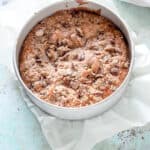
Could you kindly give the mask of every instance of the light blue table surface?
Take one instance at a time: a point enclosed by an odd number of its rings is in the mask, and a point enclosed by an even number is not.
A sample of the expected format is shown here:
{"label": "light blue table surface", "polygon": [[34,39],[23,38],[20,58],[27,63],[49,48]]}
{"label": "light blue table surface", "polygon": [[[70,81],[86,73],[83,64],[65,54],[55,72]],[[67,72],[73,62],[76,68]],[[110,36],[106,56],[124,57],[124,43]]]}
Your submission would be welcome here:
{"label": "light blue table surface", "polygon": [[94,146],[92,150],[149,150],[150,144],[150,124],[148,124],[143,127],[138,127],[128,130],[123,131],[118,134],[117,134],[110,138],[98,143]]}
{"label": "light blue table surface", "polygon": [[37,121],[31,112],[30,112],[22,99],[21,95],[16,82],[7,68],[1,65],[0,66],[0,117],[0,150],[49,150],[48,145],[44,139],[41,132],[39,125]]}
{"label": "light blue table surface", "polygon": [[[17,86],[17,84],[9,70],[9,67],[3,66],[5,65],[0,65],[0,150],[48,150],[50,149],[44,137],[43,136],[39,125],[33,114],[30,112],[25,103],[22,99],[20,92]],[[142,8],[127,4],[127,3],[120,2],[119,0],[114,0],[114,3],[117,8],[119,13],[129,25],[137,34],[140,38],[138,40],[146,44],[150,49],[150,8]],[[2,55],[1,54],[0,59],[4,59]],[[147,29],[147,33],[143,32]],[[0,49],[0,51],[4,51],[4,49]],[[7,60],[10,61],[12,60]]]}

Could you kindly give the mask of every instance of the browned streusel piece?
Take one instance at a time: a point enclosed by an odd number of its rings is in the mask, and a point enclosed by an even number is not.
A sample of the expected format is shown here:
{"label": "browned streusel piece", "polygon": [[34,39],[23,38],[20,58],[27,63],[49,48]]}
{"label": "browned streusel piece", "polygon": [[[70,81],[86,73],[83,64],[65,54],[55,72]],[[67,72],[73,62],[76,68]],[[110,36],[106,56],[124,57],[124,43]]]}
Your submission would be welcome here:
{"label": "browned streusel piece", "polygon": [[27,86],[31,89],[34,94],[45,101],[61,106],[72,107],[77,107],[89,105],[100,101],[108,96],[118,88],[124,79],[128,71],[129,66],[128,47],[126,42],[122,34],[116,26],[110,21],[102,16],[100,16],[93,12],[82,9],[73,9],[69,10],[64,10],[56,12],[51,16],[44,19],[35,26],[27,36],[23,44],[20,56],[20,71],[22,78]]}

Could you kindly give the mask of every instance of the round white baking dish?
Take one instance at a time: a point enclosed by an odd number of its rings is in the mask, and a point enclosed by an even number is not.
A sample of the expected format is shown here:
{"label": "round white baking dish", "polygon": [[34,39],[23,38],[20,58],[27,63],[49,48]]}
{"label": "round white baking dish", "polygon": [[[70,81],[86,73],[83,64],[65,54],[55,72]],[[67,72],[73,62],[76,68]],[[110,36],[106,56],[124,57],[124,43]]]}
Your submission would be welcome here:
{"label": "round white baking dish", "polygon": [[39,11],[34,14],[28,21],[22,29],[18,37],[15,50],[14,52],[13,59],[14,69],[18,80],[24,89],[27,94],[34,103],[44,111],[50,114],[63,119],[76,120],[82,119],[86,119],[97,115],[100,114],[109,109],[117,102],[122,95],[128,83],[131,73],[133,65],[134,53],[134,49],[132,40],[127,26],[118,15],[98,2],[87,1],[88,3],[81,6],[85,7],[96,10],[100,9],[101,11],[101,15],[102,15],[109,19],[115,24],[117,25],[124,35],[128,43],[130,56],[130,66],[129,71],[126,77],[118,89],[113,93],[109,96],[103,100],[97,103],[91,105],[78,108],[70,108],[57,106],[46,102],[42,100],[35,96],[32,92],[24,83],[20,75],[19,70],[19,55],[23,41],[28,33],[32,28],[34,26],[41,20],[46,17],[49,16],[58,10],[71,8],[80,7],[75,1],[72,0],[68,2],[66,6],[66,1],[58,1]]}

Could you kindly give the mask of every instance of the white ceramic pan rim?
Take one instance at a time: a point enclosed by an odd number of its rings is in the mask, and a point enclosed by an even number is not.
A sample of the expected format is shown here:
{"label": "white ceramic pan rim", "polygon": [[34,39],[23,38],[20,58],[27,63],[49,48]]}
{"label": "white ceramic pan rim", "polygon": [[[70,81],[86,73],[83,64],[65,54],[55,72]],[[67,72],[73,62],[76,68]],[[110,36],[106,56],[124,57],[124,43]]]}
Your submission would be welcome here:
{"label": "white ceramic pan rim", "polygon": [[[124,21],[115,13],[111,10],[105,6],[97,2],[87,1],[89,3],[84,5],[81,7],[86,7],[91,8],[96,10],[98,9],[102,9],[101,14],[105,16],[109,19],[110,19],[113,23],[115,19],[117,23],[118,21],[118,24],[115,23],[118,27],[123,33],[127,41],[129,47],[130,55],[130,65],[128,73],[125,78],[124,80],[118,88],[112,94],[101,101],[87,106],[79,107],[75,108],[58,106],[50,103],[48,103],[42,100],[36,96],[34,94],[25,84],[22,79],[20,75],[18,64],[19,64],[19,55],[22,43],[24,40],[27,34],[33,27],[37,23],[44,18],[51,15],[52,14],[57,10],[72,8],[78,7],[78,5],[75,1],[71,0],[72,1],[67,2],[67,8],[66,6],[66,2],[64,1],[58,1],[48,6],[34,14],[27,22],[22,29],[19,35],[17,40],[15,49],[13,53],[13,64],[16,75],[21,85],[25,90],[27,94],[35,104],[39,107],[44,111],[59,118],[73,120],[84,119],[89,118],[102,113],[114,105],[119,99],[125,88],[126,87],[130,77],[133,66],[134,56],[134,47],[128,27]],[[46,9],[47,11],[51,9],[52,9],[54,8],[53,12],[47,14]],[[106,16],[111,14],[114,18],[114,20],[111,20],[112,19]],[[40,14],[44,14],[41,18]],[[63,8],[59,7],[61,6],[65,7]],[[106,14],[103,14],[103,10],[104,12]]]}

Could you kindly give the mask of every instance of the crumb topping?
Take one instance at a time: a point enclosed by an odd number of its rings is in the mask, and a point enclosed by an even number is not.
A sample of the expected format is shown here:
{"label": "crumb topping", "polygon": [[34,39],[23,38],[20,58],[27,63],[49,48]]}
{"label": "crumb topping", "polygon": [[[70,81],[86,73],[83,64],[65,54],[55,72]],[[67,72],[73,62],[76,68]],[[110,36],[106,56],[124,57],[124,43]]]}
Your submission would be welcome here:
{"label": "crumb topping", "polygon": [[111,21],[104,17],[87,10],[69,9],[71,10],[61,10],[46,18],[39,22],[31,31],[27,36],[22,46],[20,57],[20,73],[24,82],[33,93],[44,101],[61,106],[70,107],[79,107],[89,105],[100,101],[114,92],[121,84],[128,72],[129,65],[128,46],[123,35],[120,31]]}

